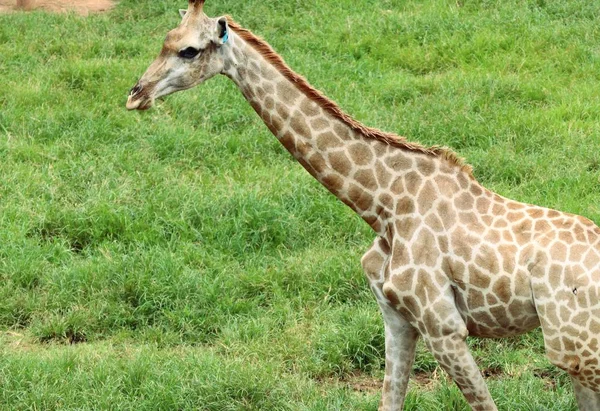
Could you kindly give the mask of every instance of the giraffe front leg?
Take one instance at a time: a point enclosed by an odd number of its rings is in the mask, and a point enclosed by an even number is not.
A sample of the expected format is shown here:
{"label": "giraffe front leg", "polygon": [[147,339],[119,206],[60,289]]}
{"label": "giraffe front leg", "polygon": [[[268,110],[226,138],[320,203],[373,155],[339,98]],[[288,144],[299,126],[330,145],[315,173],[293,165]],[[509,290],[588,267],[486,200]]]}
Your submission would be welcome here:
{"label": "giraffe front leg", "polygon": [[381,403],[379,409],[383,411],[392,411],[401,410],[403,406],[410,373],[415,357],[416,344],[419,336],[418,331],[395,310],[382,292],[382,286],[385,281],[389,261],[390,249],[386,240],[382,238],[377,238],[370,249],[365,254],[361,261],[362,265],[381,310],[385,327],[385,373]]}
{"label": "giraffe front leg", "polygon": [[404,402],[410,374],[414,362],[416,346],[419,335],[418,331],[404,319],[390,306],[384,302],[379,302],[383,316],[385,327],[385,374],[381,400],[379,408],[380,411],[396,411],[402,409]]}
{"label": "giraffe front leg", "polygon": [[468,329],[456,306],[454,293],[444,273],[422,270],[416,271],[397,267],[389,280],[384,284],[383,291],[384,295],[393,301],[397,311],[419,331],[427,346],[441,366],[452,378],[462,392],[472,409],[489,411],[497,409],[490,395],[484,380],[466,344]]}
{"label": "giraffe front leg", "polygon": [[497,410],[495,403],[491,397],[486,384],[470,352],[466,343],[466,337],[468,333],[466,329],[458,330],[454,333],[436,338],[424,338],[426,344],[443,369],[447,372],[458,386],[472,409],[478,411],[493,411]]}
{"label": "giraffe front leg", "polygon": [[418,325],[425,342],[427,346],[441,366],[451,377],[458,386],[469,404],[473,410],[482,411],[498,410],[489,392],[486,384],[468,348],[466,341],[468,330],[454,303],[453,295],[446,295],[432,304],[425,307],[422,311],[422,315]]}

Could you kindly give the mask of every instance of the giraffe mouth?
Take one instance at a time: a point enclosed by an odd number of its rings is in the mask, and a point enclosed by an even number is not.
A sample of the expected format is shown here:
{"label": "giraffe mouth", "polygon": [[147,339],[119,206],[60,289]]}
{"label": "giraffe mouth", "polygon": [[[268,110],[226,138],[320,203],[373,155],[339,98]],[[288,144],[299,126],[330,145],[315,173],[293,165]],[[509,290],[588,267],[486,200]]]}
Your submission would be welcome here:
{"label": "giraffe mouth", "polygon": [[126,107],[129,110],[140,110],[142,111],[147,110],[152,107],[153,103],[153,99],[145,97],[138,98],[136,99],[132,96],[130,95],[127,100]]}

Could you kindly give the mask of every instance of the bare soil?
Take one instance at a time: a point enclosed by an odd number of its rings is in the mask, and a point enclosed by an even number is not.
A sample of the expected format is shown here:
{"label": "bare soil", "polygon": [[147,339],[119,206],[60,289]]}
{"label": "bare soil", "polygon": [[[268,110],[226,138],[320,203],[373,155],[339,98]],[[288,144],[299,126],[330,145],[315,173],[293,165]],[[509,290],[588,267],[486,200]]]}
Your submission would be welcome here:
{"label": "bare soil", "polygon": [[106,12],[112,8],[115,2],[111,0],[0,0],[0,13],[7,13],[14,12],[18,10],[26,10],[26,11],[39,9],[49,12],[57,13],[74,12],[80,15],[86,16],[92,13]]}

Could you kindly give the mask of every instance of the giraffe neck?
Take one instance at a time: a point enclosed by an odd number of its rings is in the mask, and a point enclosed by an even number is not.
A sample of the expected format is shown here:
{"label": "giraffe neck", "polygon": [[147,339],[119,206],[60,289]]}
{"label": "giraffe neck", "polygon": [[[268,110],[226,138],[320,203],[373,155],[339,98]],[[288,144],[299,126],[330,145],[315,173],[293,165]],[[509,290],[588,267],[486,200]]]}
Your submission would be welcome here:
{"label": "giraffe neck", "polygon": [[[274,135],[311,175],[342,201],[356,212],[377,232],[383,236],[386,232],[387,220],[397,211],[394,197],[406,189],[403,177],[426,163],[425,168],[435,169],[440,159],[431,156],[427,149],[406,143],[409,149],[401,150],[384,139],[377,139],[365,134],[373,130],[356,123],[349,124],[348,117],[332,103],[333,109],[327,108],[327,100],[318,91],[309,92],[282,71],[281,65],[276,64],[266,54],[265,50],[259,50],[234,29],[232,36],[230,55],[223,72],[236,83],[244,96]],[[417,148],[414,153],[410,150],[413,146]],[[266,43],[261,41],[273,53]]]}

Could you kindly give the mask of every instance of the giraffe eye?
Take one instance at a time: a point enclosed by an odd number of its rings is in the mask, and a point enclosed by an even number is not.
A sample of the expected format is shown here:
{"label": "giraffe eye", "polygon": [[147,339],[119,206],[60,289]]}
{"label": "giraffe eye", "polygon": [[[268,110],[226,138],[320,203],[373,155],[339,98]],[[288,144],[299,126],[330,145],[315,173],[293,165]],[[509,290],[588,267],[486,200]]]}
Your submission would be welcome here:
{"label": "giraffe eye", "polygon": [[182,58],[187,59],[191,59],[197,56],[200,52],[200,50],[193,47],[189,47],[179,51],[178,55]]}

